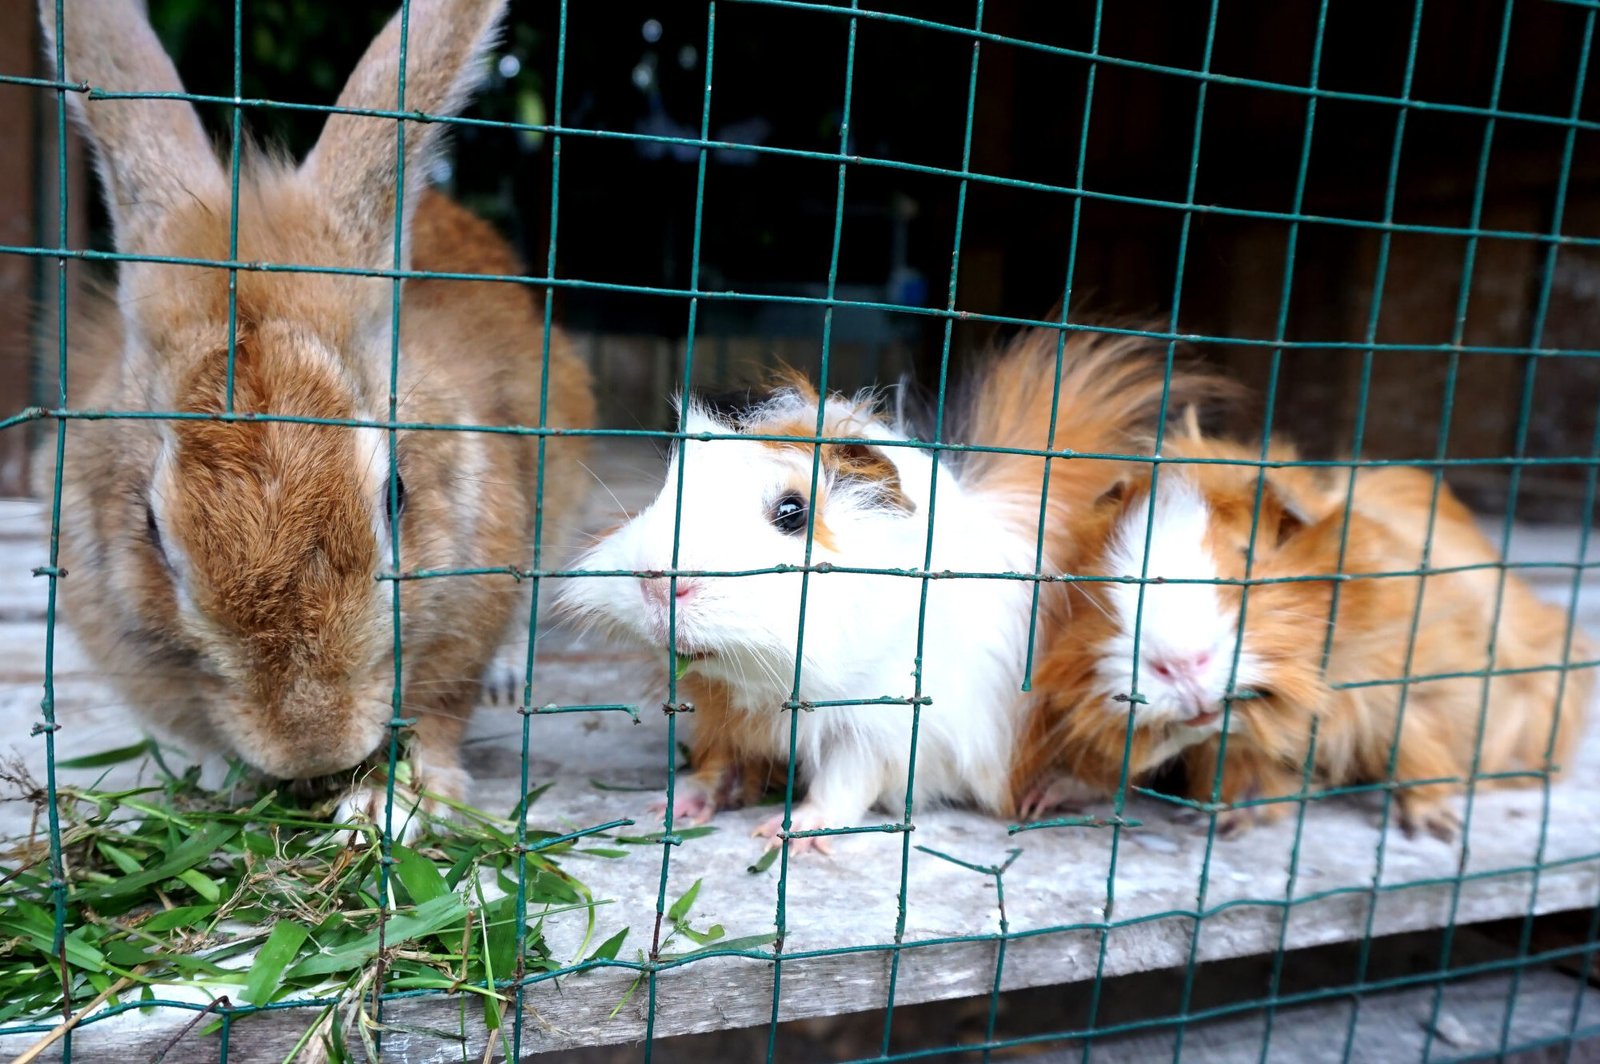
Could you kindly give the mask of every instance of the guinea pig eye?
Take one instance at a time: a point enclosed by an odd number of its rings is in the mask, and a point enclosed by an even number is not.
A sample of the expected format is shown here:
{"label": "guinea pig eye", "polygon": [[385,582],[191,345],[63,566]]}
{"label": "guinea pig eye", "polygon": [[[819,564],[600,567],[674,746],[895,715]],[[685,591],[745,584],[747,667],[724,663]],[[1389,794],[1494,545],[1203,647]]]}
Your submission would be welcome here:
{"label": "guinea pig eye", "polygon": [[406,501],[406,489],[403,477],[396,474],[394,482],[394,490],[392,494],[387,483],[382,488],[382,505],[391,529],[405,509]]}
{"label": "guinea pig eye", "polygon": [[786,534],[796,534],[804,531],[807,521],[807,508],[805,498],[799,494],[791,492],[780,497],[772,507],[769,513],[769,519],[775,528]]}

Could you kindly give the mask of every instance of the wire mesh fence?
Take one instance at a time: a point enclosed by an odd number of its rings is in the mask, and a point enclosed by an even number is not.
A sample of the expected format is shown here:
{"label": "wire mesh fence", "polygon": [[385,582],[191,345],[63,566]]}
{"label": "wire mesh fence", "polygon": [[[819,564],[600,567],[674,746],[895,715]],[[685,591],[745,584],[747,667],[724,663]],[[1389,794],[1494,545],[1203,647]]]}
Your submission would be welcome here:
{"label": "wire mesh fence", "polygon": [[[1216,43],[1225,14],[1221,0],[1209,0],[1195,61],[1189,66],[1136,59],[1103,50],[1104,4],[1083,4],[1082,39],[1068,45],[986,28],[984,0],[960,19],[806,0],[710,0],[692,68],[698,70],[697,123],[673,132],[590,127],[570,120],[572,90],[566,78],[573,10],[554,4],[554,64],[546,120],[459,117],[458,101],[423,112],[407,99],[414,8],[429,18],[450,6],[405,0],[396,25],[399,46],[393,105],[296,103],[241,95],[248,10],[234,0],[231,95],[186,92],[180,86],[108,86],[74,79],[67,23],[90,4],[45,2],[54,69],[65,74],[0,73],[5,82],[50,97],[60,193],[35,244],[0,246],[66,276],[69,262],[171,268],[167,276],[186,277],[193,267],[223,277],[225,343],[218,409],[88,407],[68,381],[82,320],[73,315],[77,294],[64,280],[49,307],[57,372],[43,399],[0,422],[12,434],[40,429],[48,472],[49,555],[32,573],[49,587],[43,616],[43,694],[32,738],[42,747],[39,808],[45,819],[42,869],[21,858],[7,871],[18,884],[13,919],[22,901],[45,903],[48,978],[59,981],[60,1012],[68,1020],[16,1014],[0,1026],[0,1036],[55,1037],[49,1050],[69,1061],[96,1029],[152,1014],[173,1017],[149,1050],[171,1036],[211,1040],[206,1051],[220,1059],[265,1059],[247,1032],[267,1018],[298,1012],[303,1030],[349,1001],[348,992],[278,996],[265,992],[248,1003],[237,995],[132,997],[129,958],[111,964],[72,939],[85,885],[68,860],[74,841],[60,814],[74,799],[58,777],[58,740],[72,712],[58,712],[57,591],[73,574],[60,563],[63,531],[74,520],[88,520],[64,480],[74,439],[91,423],[313,426],[318,432],[378,434],[372,450],[390,518],[377,573],[392,636],[375,851],[362,870],[371,905],[360,931],[377,935],[357,1000],[372,1001],[371,1023],[329,1038],[351,1051],[426,1060],[414,1039],[436,1016],[457,1014],[464,986],[475,983],[472,1017],[444,1051],[517,1059],[558,1046],[639,1038],[649,1060],[668,1035],[708,1028],[760,1024],[759,1053],[783,1058],[786,1020],[865,1007],[880,1009],[881,1036],[851,1059],[905,1060],[1066,1046],[1065,1052],[1091,1060],[1097,1048],[1133,1034],[1168,1032],[1172,1060],[1184,1054],[1186,1031],[1204,1021],[1258,1015],[1264,1024],[1255,1056],[1272,1054],[1275,1021],[1299,1006],[1348,1000],[1343,1026],[1325,1034],[1335,1056],[1354,1060],[1363,1003],[1395,989],[1427,991],[1421,1059],[1461,1057],[1444,1018],[1450,988],[1476,977],[1507,976],[1503,1017],[1479,1055],[1564,1046],[1566,1054],[1600,1028],[1585,1003],[1585,973],[1562,1015],[1532,1033],[1515,1016],[1522,973],[1572,963],[1590,973],[1600,937],[1599,852],[1559,793],[1584,781],[1553,781],[1567,683],[1597,665],[1579,623],[1600,464],[1600,422],[1582,453],[1533,453],[1541,372],[1596,356],[1584,347],[1554,346],[1546,332],[1560,258],[1600,249],[1600,238],[1568,224],[1575,182],[1590,177],[1578,163],[1600,123],[1583,117],[1597,4],[1562,0],[1576,46],[1565,108],[1547,112],[1506,102],[1513,33],[1532,0],[1484,10],[1479,32],[1493,36],[1491,78],[1480,103],[1420,96],[1414,83],[1426,24],[1423,0],[1409,7],[1398,87],[1390,93],[1333,88],[1323,83],[1324,48],[1333,0],[1319,0],[1303,82],[1244,77],[1215,69]],[[430,282],[516,286],[550,306],[564,295],[641,297],[675,309],[685,341],[675,385],[686,394],[704,377],[703,319],[718,307],[751,304],[801,308],[818,316],[815,386],[822,397],[860,367],[837,364],[835,329],[852,312],[918,319],[933,337],[929,432],[872,439],[874,448],[928,456],[918,555],[909,565],[835,562],[819,519],[805,518],[799,562],[771,559],[752,566],[683,565],[680,537],[696,458],[710,462],[718,448],[750,443],[799,444],[806,477],[797,490],[804,514],[815,514],[828,486],[826,448],[861,444],[856,432],[830,431],[829,409],[817,399],[809,425],[773,432],[724,421],[657,431],[560,423],[551,418],[560,339],[549,312],[523,370],[536,381],[536,418],[493,422],[403,416],[407,287]],[[541,702],[549,686],[542,613],[554,589],[573,579],[666,582],[664,647],[681,647],[679,610],[685,582],[795,577],[799,610],[778,705],[786,762],[776,767],[780,802],[771,879],[759,880],[771,922],[735,937],[696,931],[689,918],[701,888],[749,876],[743,863],[707,869],[688,856],[705,830],[684,827],[683,719],[703,710],[688,694],[693,668],[671,649],[654,654],[652,671],[664,683],[663,730],[650,740],[667,784],[660,830],[627,838],[634,863],[659,853],[649,871],[649,897],[632,899],[652,915],[647,943],[630,959],[623,934],[590,951],[552,953],[540,935],[552,902],[549,857],[617,836],[637,820],[603,804],[581,806],[586,818],[542,832],[531,825],[541,751],[556,719],[614,715],[636,721],[657,708],[632,698],[632,689],[610,691],[602,701]],[[1137,602],[1119,743],[1124,745],[1107,811],[1007,820],[989,837],[929,832],[929,810],[918,800],[919,738],[939,696],[924,685],[928,630],[953,623],[929,608],[947,582],[1011,582],[1025,591],[1029,636],[1024,677],[1044,653],[1032,634],[1050,595],[1129,587]],[[1251,600],[1268,589],[1303,582],[1326,588],[1328,614],[1308,620],[1302,638],[1320,645],[1323,671],[1333,656],[1340,606],[1358,583],[1418,578],[1407,602],[1400,672],[1329,685],[1339,692],[1398,689],[1387,763],[1377,779],[1328,784],[1318,778],[1319,723],[1296,756],[1300,772],[1289,793],[1229,795],[1224,784],[1230,725],[1259,696],[1243,680],[1249,664],[1245,640],[1234,640],[1210,777],[1185,792],[1145,779],[1131,757],[1141,707],[1140,621],[1151,588],[1202,584],[1237,589],[1237,631],[1247,632]],[[512,823],[485,841],[510,909],[499,915],[514,932],[500,964],[432,984],[394,982],[400,949],[441,928],[452,936],[471,936],[473,912],[488,912],[482,892],[423,931],[404,798],[407,733],[418,723],[404,693],[413,671],[426,668],[403,624],[407,589],[469,581],[529,589],[525,650],[513,685],[520,721]],[[67,147],[71,98],[86,107],[220,107],[227,117],[225,251],[151,254],[119,242],[114,251],[78,246],[70,239]],[[393,222],[376,263],[352,266],[241,255],[241,215],[249,216],[253,162],[244,122],[281,110],[392,126]],[[240,297],[253,277],[306,276],[331,285],[361,279],[384,282],[385,389],[370,411],[306,414],[242,401]],[[549,152],[546,236],[536,268],[419,269],[409,261],[405,200],[427,194],[410,170],[427,164],[406,142],[439,127],[538,136]],[[563,244],[563,146],[600,141],[683,152],[693,175],[683,282],[640,284],[558,270]],[[744,154],[826,167],[833,188],[821,290],[800,294],[735,289],[706,278],[708,181],[718,155]],[[526,441],[532,505],[528,557],[446,557],[439,564],[409,565],[402,558],[407,487],[399,474],[419,435],[458,434]],[[843,49],[834,147],[786,147],[718,132],[713,100],[730,11],[760,9],[825,24]],[[552,544],[543,503],[550,451],[577,438],[600,446],[658,440],[674,451],[664,495],[671,521],[670,557],[664,567],[573,566]],[[864,150],[852,134],[861,31],[931,35],[960,47],[966,65],[939,72],[957,86],[959,158],[943,165]],[[859,174],[890,170],[947,186],[951,202],[947,273],[928,285],[929,299],[861,298],[843,282],[850,184]],[[982,62],[997,50],[1041,54],[1082,80],[1072,171],[1043,179],[975,167],[974,142],[982,138]],[[1095,334],[1136,338],[1160,356],[1163,392],[1152,453],[1082,453],[1053,446],[1062,369],[1075,338]],[[905,689],[819,693],[805,645],[808,600],[820,580],[901,580],[915,589],[913,653],[901,664]],[[1066,246],[1052,251],[1050,295],[1062,312],[1044,318],[970,309],[962,297],[970,199],[984,191],[1026,192],[1065,202]],[[1178,80],[1191,92],[1183,184],[1172,196],[1097,186],[1089,169],[1097,83],[1107,69]],[[1045,329],[1052,339],[1051,425],[1035,447],[997,446],[952,434],[963,328]],[[885,817],[816,825],[799,813],[807,781],[796,753],[824,715],[901,714],[909,731],[902,800]],[[996,571],[953,565],[935,542],[942,474],[985,452],[1040,459],[1031,563]],[[1148,328],[1110,327],[1070,311],[1095,281],[1080,262],[1082,213],[1099,204],[1169,213],[1177,221],[1165,320]],[[1136,468],[1148,500],[1140,556],[1129,572],[1053,571],[1046,561],[1050,480],[1075,463],[1116,460]],[[1209,101],[1241,87],[1287,100],[1299,115],[1297,148],[1287,202],[1277,207],[1207,202],[1203,197]],[[1271,227],[1285,241],[1270,329],[1262,335],[1207,335],[1183,327],[1196,274],[1196,231],[1212,218]],[[1161,483],[1226,468],[1251,483],[1242,575],[1175,579],[1151,567]],[[1245,350],[1263,359],[1261,428],[1237,456],[1197,457],[1167,437],[1184,348]],[[892,891],[892,919],[882,933],[845,941],[806,939],[793,905],[795,883],[808,874],[798,850],[857,836],[884,837],[870,868]],[[1335,871],[1326,850],[1315,850],[1318,819],[1334,800],[1364,797],[1377,805],[1379,825],[1396,820],[1419,787],[1458,784],[1464,794],[1457,842],[1430,864],[1404,849],[1398,862],[1382,829]],[[1357,230],[1374,241],[1372,289],[1358,337],[1298,336],[1293,325],[1303,247],[1313,230]],[[1352,430],[1335,457],[1286,458],[1275,447],[1280,379],[1298,358],[1350,355],[1355,367]],[[1312,211],[1310,186],[1316,176],[1318,116],[1341,104],[1375,107],[1381,121],[1383,170],[1387,173],[1376,215]],[[1398,191],[1409,126],[1417,115],[1450,115],[1476,130],[1464,222],[1403,221]],[[1268,473],[1300,471],[1322,478],[1341,520],[1335,566],[1292,575],[1256,571],[1269,506]],[[1422,342],[1382,339],[1394,243],[1411,237],[1459,242],[1461,257],[1448,333]],[[1415,565],[1347,570],[1359,478],[1419,468],[1426,482],[1426,531]],[[1386,416],[1371,390],[1385,360],[1436,356],[1445,362],[1436,435],[1430,452],[1413,459],[1369,455],[1368,429]],[[1410,693],[1432,682],[1475,681],[1473,744],[1466,773],[1416,778],[1398,764]],[[1486,647],[1472,649],[1477,668],[1414,670],[1416,646],[1427,637],[1422,587],[1429,580],[1482,572],[1492,579]],[[1493,148],[1506,127],[1533,127],[1557,137],[1556,173],[1538,227],[1489,222]],[[1492,562],[1433,562],[1434,526],[1453,503],[1448,480],[1490,470],[1502,479],[1503,516]],[[1473,339],[1472,304],[1487,244],[1526,247],[1535,261],[1525,342]],[[1198,821],[1192,877],[1183,865],[1182,905],[1146,907],[1128,896],[1128,863],[1144,823],[1182,811]],[[1485,768],[1480,762],[1493,691],[1531,675],[1555,677],[1538,758],[1522,769]],[[1462,457],[1451,451],[1464,359],[1501,359],[1514,366],[1505,453]],[[1580,485],[1577,526],[1558,541],[1563,554],[1518,559],[1518,498],[1529,472],[1554,471]],[[1232,812],[1288,810],[1287,842],[1269,892],[1259,884],[1218,885]],[[1556,659],[1506,664],[1501,607],[1520,593],[1518,580],[1549,580],[1564,619]],[[1030,845],[1092,836],[1093,918],[1054,916],[1026,895],[1054,902],[1043,882],[1056,873],[1020,864]],[[907,1044],[896,1019],[908,1004],[983,990],[982,1029],[960,1044]],[[1008,990],[1056,982],[1088,982],[1083,1016],[1008,1035],[1002,1001]],[[1135,1020],[1113,1018],[1102,994],[1116,976],[1156,966],[1173,971],[1178,994],[1170,1009]],[[1225,955],[1270,956],[1264,986],[1238,1001],[1207,1008],[1199,982],[1205,964]],[[1357,943],[1353,969],[1327,986],[1288,990],[1295,948],[1334,939]],[[934,933],[916,921],[947,874],[992,900],[979,920]],[[1383,933],[1437,928],[1436,954],[1413,971],[1373,975]],[[1504,956],[1461,963],[1456,932],[1471,921],[1511,915],[1513,947]],[[1507,780],[1529,787],[1519,815],[1537,826],[1504,818],[1482,821],[1480,792]],[[1585,927],[1556,946],[1535,936],[1537,918],[1554,910],[1583,910]],[[543,1014],[568,995],[585,1034],[549,1039]],[[870,976],[830,983],[827,964],[870,964]],[[1390,917],[1391,899],[1426,898],[1421,915]],[[683,989],[696,978],[717,989],[696,1005]],[[960,970],[946,985],[928,977],[929,964]],[[575,989],[607,974],[617,978],[587,998]],[[1521,851],[1496,847],[1489,835],[1516,834]],[[113,198],[114,227],[125,230],[129,208]],[[1600,395],[1575,400],[1589,417],[1600,413]],[[443,1013],[413,1013],[418,1001],[449,1003]],[[1300,913],[1334,921],[1341,930],[1310,927]],[[592,912],[608,888],[603,874],[593,882]],[[1327,867],[1306,875],[1308,849]],[[809,888],[802,921],[818,921]],[[1260,924],[1237,932],[1241,912]]]}

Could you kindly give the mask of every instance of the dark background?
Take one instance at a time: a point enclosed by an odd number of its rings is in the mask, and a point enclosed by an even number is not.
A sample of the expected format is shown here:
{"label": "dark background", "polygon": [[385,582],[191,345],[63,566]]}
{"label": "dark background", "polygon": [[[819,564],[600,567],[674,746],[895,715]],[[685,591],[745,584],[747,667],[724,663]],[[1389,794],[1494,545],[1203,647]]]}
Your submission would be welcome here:
{"label": "dark background", "polygon": [[[1414,8],[1402,0],[1331,2],[1321,40],[1320,98],[1309,95],[1319,4],[1234,0],[1219,4],[1209,82],[1185,73],[1203,67],[1210,4],[1125,0],[1104,4],[1087,138],[1082,128],[1096,5],[1074,0],[991,0],[982,29],[1044,47],[982,41],[972,116],[970,172],[1004,179],[967,182],[954,305],[967,313],[1040,320],[1064,294],[1072,251],[1074,318],[1130,316],[1201,339],[1190,348],[1265,387],[1277,335],[1309,345],[1283,350],[1273,423],[1318,457],[1351,450],[1365,391],[1364,454],[1420,460],[1438,452],[1449,368],[1459,371],[1443,453],[1455,459],[1517,454],[1519,409],[1529,406],[1525,453],[1556,458],[1591,454],[1600,384],[1592,334],[1600,299],[1600,255],[1532,238],[1552,231],[1567,130],[1561,123],[1499,118],[1485,156],[1486,117],[1449,110],[1489,106],[1503,27],[1509,25],[1500,109],[1562,118],[1572,110],[1588,7],[1559,0],[1521,0],[1507,25],[1502,3],[1456,0],[1424,8],[1409,110],[1384,99],[1401,95]],[[697,147],[587,134],[698,136],[704,99],[708,6],[656,0],[569,3],[560,118],[562,125],[555,276],[613,285],[802,297],[826,295],[834,233],[850,19],[837,12],[724,0],[717,7],[710,139],[829,155],[813,159],[721,149],[707,153],[695,283]],[[890,164],[852,163],[845,177],[837,288],[840,298],[927,308],[946,306],[956,239],[974,37],[929,25],[858,19],[847,155]],[[663,425],[685,352],[690,302],[679,295],[557,288],[554,312],[598,366],[611,425]],[[391,8],[390,3],[244,0],[241,46],[244,96],[326,104]],[[534,274],[543,274],[551,240],[552,136],[462,127],[445,182],[515,239]],[[697,381],[737,374],[744,363],[781,358],[815,371],[824,319],[817,306],[707,298],[697,306]],[[832,382],[847,387],[909,371],[934,386],[945,343],[942,317],[848,307],[834,315]],[[469,115],[500,120],[555,123],[560,6],[553,0],[514,0],[502,65]],[[201,0],[151,0],[151,12],[191,91],[226,94],[232,86],[232,5]],[[25,201],[29,244],[53,241],[54,93],[8,86],[0,91],[31,115],[30,178]],[[1592,465],[1529,466],[1522,479],[1519,516],[1575,520]],[[1600,237],[1600,163],[1594,130],[1574,136],[1562,234]],[[304,152],[322,124],[320,115],[253,108],[246,118],[258,137]],[[1392,211],[1398,225],[1469,228],[1482,166],[1481,227],[1515,238],[1384,232],[1386,194],[1401,113],[1405,114]],[[971,28],[975,5],[947,0],[874,0],[873,10]],[[1504,507],[1509,483],[1504,466],[1451,471],[1451,482],[1481,506]],[[985,321],[959,321],[950,339],[953,369],[1007,329]],[[1292,214],[1311,103],[1316,115],[1305,170],[1303,222],[1226,215],[1215,208]],[[1468,345],[1548,350],[1531,373],[1525,353],[1447,353],[1455,339]],[[26,259],[31,298],[46,294],[53,263]],[[1432,346],[1363,357],[1368,331],[1378,341]],[[82,240],[104,245],[98,209],[76,223]],[[1579,116],[1597,122],[1593,88],[1583,88]],[[1236,428],[1255,432],[1264,408],[1259,399]],[[1287,247],[1296,240],[1290,296],[1284,307]],[[205,115],[225,144],[226,111]],[[1287,93],[1236,79],[1301,87]],[[1182,211],[1192,173],[1194,211]]]}

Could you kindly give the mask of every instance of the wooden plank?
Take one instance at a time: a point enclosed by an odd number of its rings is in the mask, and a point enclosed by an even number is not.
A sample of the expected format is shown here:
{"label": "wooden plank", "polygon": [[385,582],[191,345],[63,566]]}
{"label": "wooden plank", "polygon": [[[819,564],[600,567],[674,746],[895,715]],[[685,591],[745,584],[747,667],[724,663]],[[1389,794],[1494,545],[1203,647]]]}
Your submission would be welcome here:
{"label": "wooden plank", "polygon": [[[991,880],[911,848],[904,943],[894,942],[903,844],[896,835],[868,834],[840,840],[834,859],[801,858],[791,863],[778,1016],[786,1020],[883,1007],[893,956],[899,952],[896,1004],[987,994],[994,977],[999,913]],[[1271,952],[1278,945],[1294,830],[1290,822],[1217,843],[1207,865],[1203,835],[1155,801],[1135,800],[1129,810],[1144,826],[1124,832],[1119,843],[1105,976],[1181,966],[1191,955],[1206,960]],[[614,712],[535,719],[529,758],[532,779],[553,784],[535,808],[537,826],[570,830],[626,817],[649,830],[651,793],[594,786],[659,788],[669,759],[660,661],[552,626],[541,637],[535,699],[568,704],[625,701],[642,707],[640,724]],[[917,813],[912,841],[980,864],[1001,861],[1013,846],[1023,851],[1005,879],[1011,940],[1002,985],[1010,988],[1086,981],[1096,973],[1112,839],[1105,829],[1044,830],[1011,836],[1003,823],[959,809]],[[1349,799],[1317,804],[1307,814],[1293,905],[1282,933],[1288,949],[1358,939],[1370,915],[1376,935],[1442,926],[1451,914],[1460,847],[1390,833],[1377,894],[1371,892],[1379,834],[1374,802]],[[1550,793],[1549,826],[1536,893],[1531,872],[1544,811],[1538,790],[1480,794],[1454,918],[1461,923],[1591,906],[1600,895],[1600,847],[1591,824],[1600,800],[1600,731],[1591,728],[1575,770]],[[0,743],[39,769],[43,744],[27,733],[38,712],[43,583],[26,575],[44,556],[38,503],[10,503],[0,509],[0,623]],[[761,846],[748,832],[769,810],[747,810],[718,817],[717,831],[671,849],[668,900],[702,880],[694,926],[721,924],[730,938],[772,931],[778,875],[747,873]],[[646,1031],[648,994],[627,995],[634,973],[609,969],[531,985],[525,994],[525,1053],[640,1039]],[[709,957],[661,972],[654,1030],[657,1037],[767,1023],[772,1013],[774,966],[770,960]],[[628,926],[624,959],[649,940],[662,857],[660,847],[634,847],[624,860],[567,857],[564,864],[604,900],[592,944]],[[136,729],[67,630],[58,639],[61,758],[92,752],[131,738]],[[508,810],[518,792],[520,716],[502,705],[486,707],[474,720],[466,750],[477,805]],[[89,1024],[74,1035],[75,1059],[113,1059],[169,1038],[192,1014],[172,1009]],[[312,1017],[279,1010],[237,1021],[229,1055],[235,1061],[280,1060]],[[396,1001],[385,1014],[397,1023],[466,1032],[466,1051],[480,1058],[485,1034],[474,1005],[439,998]],[[593,466],[625,507],[648,496],[660,465],[632,444],[600,447]],[[1511,556],[1571,561],[1576,540],[1572,529],[1518,528]],[[388,1039],[397,1060],[460,1061],[461,1043],[399,1032]],[[551,949],[564,963],[577,957],[583,936],[582,914],[568,914],[545,924]],[[166,1060],[216,1060],[216,1041],[190,1033]],[[1209,874],[1203,921],[1195,937],[1196,886],[1203,866]],[[26,810],[0,804],[0,834],[13,831]],[[0,1035],[0,1054],[20,1052],[36,1035]],[[1596,595],[1579,603],[1584,624],[1596,626]],[[1539,592],[1560,600],[1568,587],[1555,580],[1539,584]],[[516,668],[522,650],[511,645],[503,668]],[[597,492],[595,523],[610,497]]]}
{"label": "wooden plank", "polygon": [[[1347,1053],[1346,1037],[1352,1007],[1348,998],[1283,1009],[1274,1016],[1269,1033],[1264,1011],[1212,1022],[1196,1021],[1183,1025],[1181,1059],[1198,1064],[1264,1060],[1268,1064],[1390,1064],[1421,1059],[1431,1031],[1430,1061],[1496,1058],[1508,1005],[1512,1010],[1506,1056],[1497,1058],[1515,1064],[1539,1064],[1564,1060],[1561,1047],[1570,1029],[1579,1032],[1579,1046],[1570,1061],[1600,1060],[1600,992],[1557,972],[1539,968],[1523,974],[1513,996],[1512,976],[1503,975],[1452,983],[1445,988],[1435,1021],[1433,987],[1371,993],[1362,998]],[[1176,1059],[1176,1028],[1169,1025],[1165,1030],[1096,1042],[1086,1058],[1079,1045],[1031,1058],[1037,1064],[1127,1064]]]}

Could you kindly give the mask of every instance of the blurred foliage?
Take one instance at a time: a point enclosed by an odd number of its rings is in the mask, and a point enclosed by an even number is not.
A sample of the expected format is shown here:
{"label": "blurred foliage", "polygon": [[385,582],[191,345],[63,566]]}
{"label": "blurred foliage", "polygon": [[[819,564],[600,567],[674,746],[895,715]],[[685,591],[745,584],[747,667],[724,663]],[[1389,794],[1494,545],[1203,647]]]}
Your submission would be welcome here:
{"label": "blurred foliage", "polygon": [[[312,0],[251,0],[240,8],[240,91],[244,97],[308,103],[332,103],[351,67],[394,8],[387,0],[350,0],[335,5]],[[149,0],[150,18],[190,91],[215,95],[231,95],[233,76],[234,5],[213,0]],[[323,122],[323,114],[260,108],[246,114],[248,125],[262,141],[283,143],[299,155],[309,148]],[[205,117],[219,130],[226,128],[227,116],[217,108]]]}
{"label": "blurred foliage", "polygon": [[[244,98],[321,105],[334,104],[343,83],[371,40],[397,8],[396,0],[346,0],[340,4],[312,0],[243,0],[239,8],[239,91]],[[213,0],[149,0],[150,18],[189,91],[209,95],[232,95],[234,74],[235,4]],[[546,113],[540,76],[534,61],[541,35],[532,22],[512,16],[501,44],[486,60],[490,67],[487,85],[467,114],[497,121],[543,122]],[[322,112],[256,106],[244,112],[244,126],[257,142],[286,149],[297,159],[311,149],[326,119]],[[506,169],[506,160],[489,158],[481,169],[483,180],[454,189],[476,209],[504,225],[512,221],[513,207],[494,176]],[[523,154],[540,144],[538,135],[512,137],[459,127],[454,132],[457,150],[492,155]],[[226,106],[201,106],[202,117],[221,144],[227,143],[230,118]],[[507,55],[515,62],[500,66]]]}

